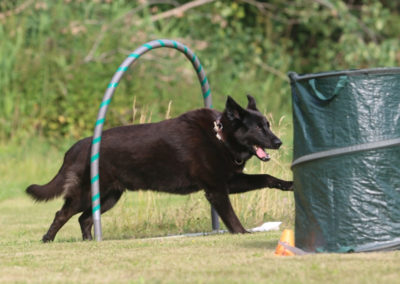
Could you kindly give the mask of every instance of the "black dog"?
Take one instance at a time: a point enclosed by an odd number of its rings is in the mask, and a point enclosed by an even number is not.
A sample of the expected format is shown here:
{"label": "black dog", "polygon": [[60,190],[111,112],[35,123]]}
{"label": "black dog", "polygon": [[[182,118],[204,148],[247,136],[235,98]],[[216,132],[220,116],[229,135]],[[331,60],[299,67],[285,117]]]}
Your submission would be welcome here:
{"label": "black dog", "polygon": [[[246,192],[251,190],[268,187],[284,190],[292,190],[292,182],[281,180],[265,174],[253,175],[242,174],[242,171],[247,160],[254,155],[263,161],[271,159],[264,149],[278,149],[282,143],[271,131],[268,120],[257,110],[254,98],[248,95],[248,106],[245,110],[229,96],[226,102],[226,108],[223,113],[210,109],[200,109],[188,112],[176,118],[155,123],[117,127],[104,131],[102,137],[100,162],[101,214],[113,207],[126,189],[131,190],[147,189],[178,194],[188,194],[204,189],[206,198],[216,210],[231,233],[246,233],[230,203],[229,194]],[[38,201],[46,201],[64,194],[65,204],[56,214],[55,218],[48,231],[43,237],[44,242],[52,241],[60,228],[75,214],[83,212],[79,219],[83,239],[92,239],[91,230],[93,223],[92,216],[90,182],[90,152],[92,137],[78,141],[65,155],[63,165],[56,176],[46,186],[32,185],[25,191]]]}

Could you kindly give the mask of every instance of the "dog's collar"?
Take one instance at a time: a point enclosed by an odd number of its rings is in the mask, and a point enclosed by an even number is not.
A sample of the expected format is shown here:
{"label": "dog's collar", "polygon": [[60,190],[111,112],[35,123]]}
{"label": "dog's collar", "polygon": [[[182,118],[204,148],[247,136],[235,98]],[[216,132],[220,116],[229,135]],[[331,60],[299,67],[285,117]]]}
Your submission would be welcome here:
{"label": "dog's collar", "polygon": [[215,134],[216,132],[216,136],[218,140],[223,141],[222,132],[223,127],[222,123],[221,123],[219,118],[213,122],[214,124],[214,129],[213,127]]}

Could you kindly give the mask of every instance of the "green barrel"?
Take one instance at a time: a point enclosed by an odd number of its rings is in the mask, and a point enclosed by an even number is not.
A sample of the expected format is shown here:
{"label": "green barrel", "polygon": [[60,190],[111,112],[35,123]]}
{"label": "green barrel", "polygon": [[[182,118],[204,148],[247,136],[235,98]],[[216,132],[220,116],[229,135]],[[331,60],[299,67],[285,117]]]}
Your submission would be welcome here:
{"label": "green barrel", "polygon": [[294,178],[294,189],[296,217],[295,222],[295,238],[296,246],[306,251],[329,252],[354,252],[396,249],[400,249],[400,68],[380,68],[374,69],[356,70],[300,75],[290,71],[293,104],[294,156],[292,167]]}

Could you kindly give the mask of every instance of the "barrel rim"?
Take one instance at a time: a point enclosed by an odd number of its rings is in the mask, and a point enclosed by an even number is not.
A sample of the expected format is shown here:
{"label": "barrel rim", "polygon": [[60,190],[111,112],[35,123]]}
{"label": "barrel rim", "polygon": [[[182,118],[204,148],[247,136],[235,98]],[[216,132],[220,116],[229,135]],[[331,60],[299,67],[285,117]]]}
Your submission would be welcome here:
{"label": "barrel rim", "polygon": [[332,71],[315,73],[303,74],[298,74],[293,71],[288,72],[288,76],[291,82],[294,82],[319,78],[331,77],[338,76],[344,76],[342,75],[350,76],[363,75],[386,74],[395,74],[400,73],[400,67],[382,67],[380,68],[357,69],[337,71]]}

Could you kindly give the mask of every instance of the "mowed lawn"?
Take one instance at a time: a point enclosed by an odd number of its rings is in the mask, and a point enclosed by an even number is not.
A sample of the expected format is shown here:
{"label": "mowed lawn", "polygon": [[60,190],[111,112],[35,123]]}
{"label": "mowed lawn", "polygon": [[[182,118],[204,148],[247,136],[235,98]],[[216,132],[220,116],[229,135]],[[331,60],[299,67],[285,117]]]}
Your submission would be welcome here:
{"label": "mowed lawn", "polygon": [[[400,251],[392,252],[360,254],[324,254],[289,257],[274,256],[274,251],[281,232],[256,233],[244,235],[233,235],[227,234],[196,237],[190,237],[147,239],[124,239],[106,230],[105,234],[106,240],[99,242],[81,242],[77,218],[73,218],[62,230],[54,243],[44,244],[39,241],[42,235],[46,231],[55,211],[62,203],[55,201],[45,204],[34,204],[28,197],[15,197],[0,202],[0,282],[5,283],[400,283]],[[104,215],[104,226],[108,225],[111,218]]]}

